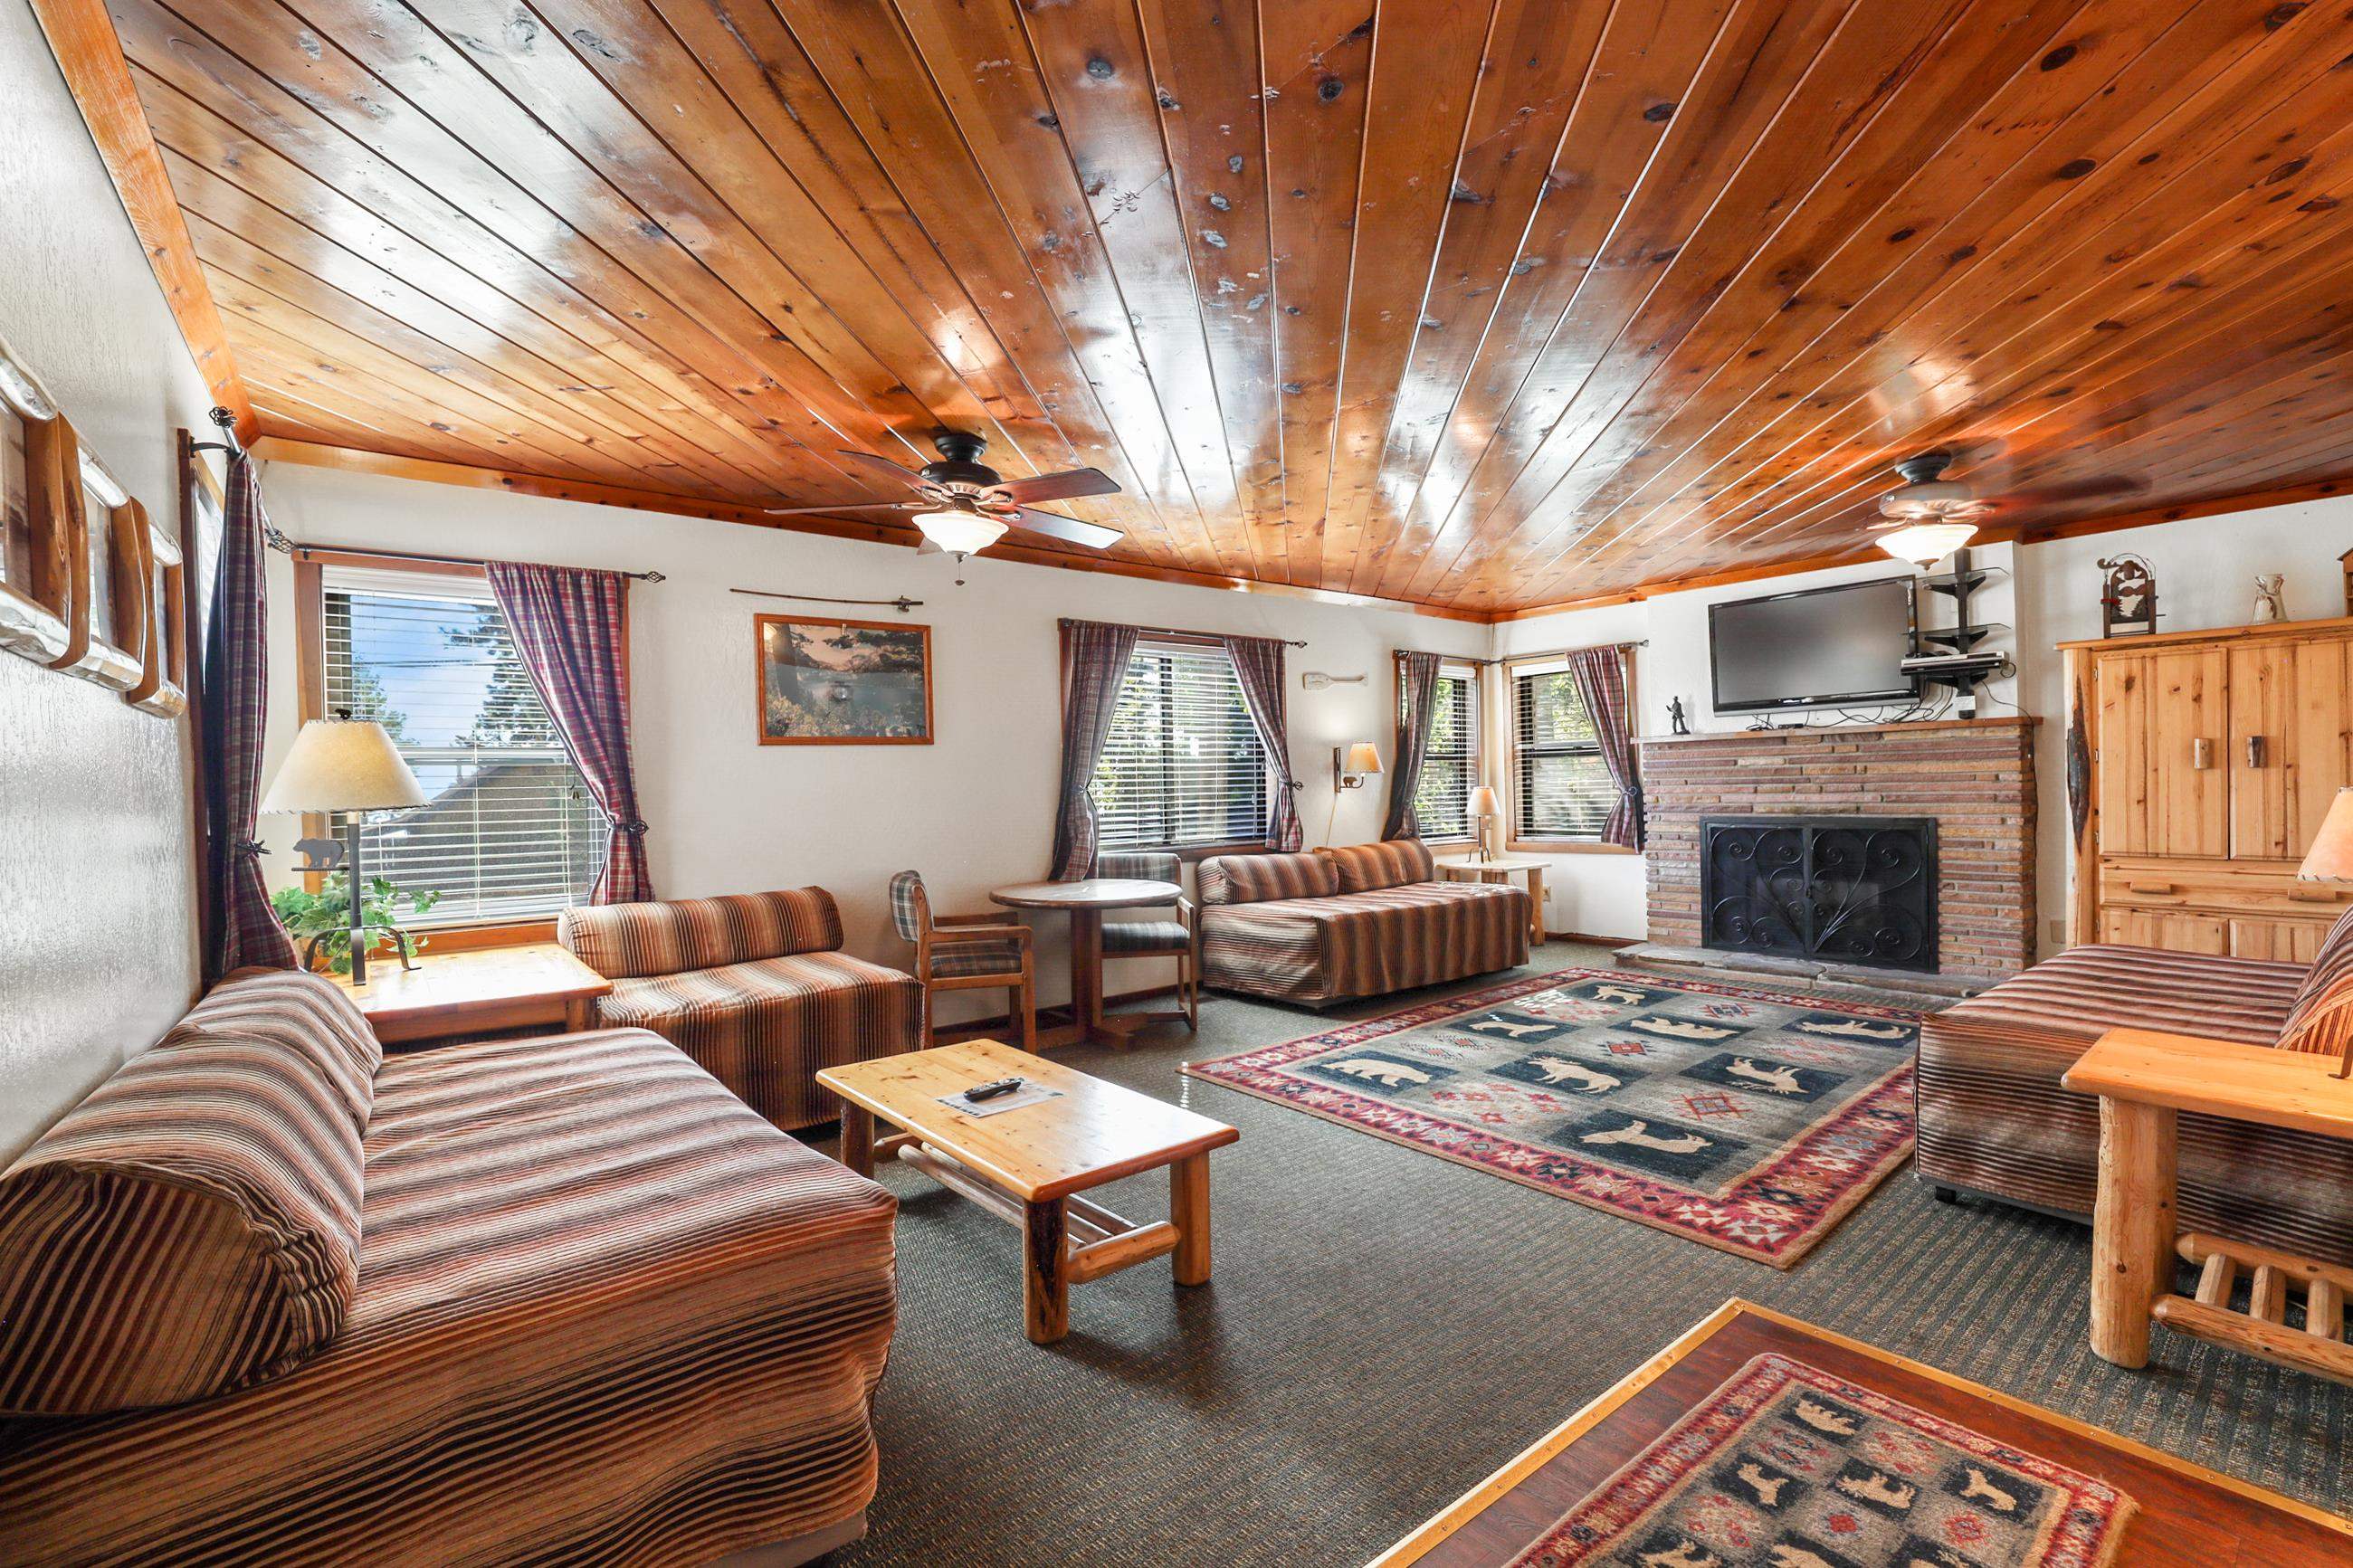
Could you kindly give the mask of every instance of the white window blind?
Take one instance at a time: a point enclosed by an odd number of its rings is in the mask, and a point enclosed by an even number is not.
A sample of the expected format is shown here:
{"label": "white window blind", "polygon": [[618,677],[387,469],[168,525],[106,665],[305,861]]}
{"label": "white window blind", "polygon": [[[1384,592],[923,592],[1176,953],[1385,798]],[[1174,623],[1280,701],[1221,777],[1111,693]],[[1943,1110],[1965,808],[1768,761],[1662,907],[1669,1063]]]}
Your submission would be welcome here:
{"label": "white window blind", "polygon": [[1268,809],[1269,762],[1247,708],[1229,655],[1222,647],[1143,642],[1134,649],[1121,689],[1111,731],[1091,788],[1099,813],[1099,846],[1104,849],[1166,848],[1263,841]]}
{"label": "white window blind", "polygon": [[506,624],[486,584],[458,577],[331,567],[324,574],[324,667],[326,708],[383,722],[430,798],[418,808],[370,814],[366,868],[411,892],[438,890],[443,897],[422,924],[432,926],[542,916],[585,900],[599,873],[610,833],[518,658]]}
{"label": "white window blind", "polygon": [[1599,842],[1618,796],[1600,755],[1594,725],[1573,673],[1564,661],[1516,666],[1513,671],[1516,836],[1524,838]]}
{"label": "white window blind", "polygon": [[1468,837],[1474,831],[1469,806],[1470,792],[1479,780],[1477,679],[1475,668],[1460,665],[1440,665],[1433,700],[1434,711],[1430,745],[1413,792],[1415,818],[1420,836],[1426,838]]}

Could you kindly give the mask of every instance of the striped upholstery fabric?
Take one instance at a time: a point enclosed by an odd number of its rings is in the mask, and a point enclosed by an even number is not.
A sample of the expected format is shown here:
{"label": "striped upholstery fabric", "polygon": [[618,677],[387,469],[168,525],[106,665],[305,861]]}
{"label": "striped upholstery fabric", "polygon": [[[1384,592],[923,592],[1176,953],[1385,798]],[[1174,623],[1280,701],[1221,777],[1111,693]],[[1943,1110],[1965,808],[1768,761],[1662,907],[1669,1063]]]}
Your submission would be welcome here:
{"label": "striped upholstery fabric", "polygon": [[169,1405],[252,1384],[289,1373],[335,1336],[354,1292],[361,1233],[361,1121],[338,1067],[352,1042],[295,1037],[333,1034],[303,1022],[318,1000],[290,973],[269,971],[269,979],[227,983],[197,1017],[122,1068],[44,1135],[0,1180],[0,1413],[73,1415]]}
{"label": "striped upholstery fabric", "polygon": [[1114,851],[1099,854],[1092,875],[1104,879],[1147,880],[1181,884],[1181,860],[1176,853],[1164,851]]}
{"label": "striped upholstery fabric", "polygon": [[290,1375],[225,1397],[173,1409],[0,1426],[0,1558],[13,1564],[424,1565],[528,1562],[681,1568],[857,1518],[873,1492],[877,1464],[868,1414],[894,1321],[892,1196],[773,1130],[669,1046],[639,1031],[449,1047],[393,1058],[383,1069],[365,1146],[365,1221],[358,1293],[332,1347]]}
{"label": "striped upholstery fabric", "polygon": [[680,900],[570,908],[559,918],[558,941],[596,973],[613,980],[669,974],[791,954],[832,950],[843,944],[839,910],[830,894],[821,888],[808,887],[792,890]]}
{"label": "striped upholstery fabric", "polygon": [[1525,892],[1517,887],[1431,882],[1357,893],[1205,908],[1201,913],[1203,982],[1218,988],[1314,1005],[1430,984],[1518,965],[1527,958],[1529,913]]}
{"label": "striped upholstery fabric", "polygon": [[1202,859],[1197,869],[1198,900],[1203,906],[1238,904],[1327,896],[1340,891],[1336,873],[1331,863],[1315,853],[1226,856]]}
{"label": "striped upholstery fabric", "polygon": [[299,971],[253,968],[238,971],[212,990],[179,1024],[174,1033],[189,1030],[260,1036],[307,1053],[332,1080],[359,1128],[364,1130],[373,1099],[373,1079],[384,1058],[383,1050],[367,1021],[349,994],[322,975]]}
{"label": "striped upholstery fabric", "polygon": [[1315,853],[1331,862],[1338,878],[1338,890],[1344,894],[1361,893],[1436,879],[1435,860],[1428,846],[1417,837],[1356,846],[1319,848]]}
{"label": "striped upholstery fabric", "polygon": [[[2096,1187],[2097,1100],[2062,1089],[2060,1076],[2105,1029],[2130,1026],[2266,1045],[2277,1042],[2306,972],[2302,965],[2097,944],[2074,947],[1923,1022],[1917,1077],[1917,1172],[1923,1179],[2066,1215],[2089,1217]],[[2183,1226],[2353,1265],[2353,1143],[2185,1114],[2179,1122],[2179,1213]]]}
{"label": "striped upholstery fabric", "polygon": [[2283,1049],[2341,1056],[2353,1040],[2353,910],[2349,910],[2332,926],[2304,980],[2278,1042]]}
{"label": "striped upholstery fabric", "polygon": [[604,1026],[645,1027],[670,1041],[757,1112],[786,1130],[818,1125],[839,1115],[839,1101],[813,1081],[818,1068],[918,1048],[923,1014],[923,989],[912,975],[834,951],[790,954],[663,975],[615,980],[613,992],[597,1003],[597,1019]]}
{"label": "striped upholstery fabric", "polygon": [[1183,923],[1175,920],[1107,922],[1102,927],[1102,944],[1104,954],[1115,956],[1170,955],[1188,951],[1191,943],[1190,933]]}
{"label": "striped upholstery fabric", "polygon": [[942,940],[936,932],[931,954],[931,973],[934,978],[963,978],[987,975],[1018,976],[1022,965],[1022,947],[1018,941],[1003,939]]}

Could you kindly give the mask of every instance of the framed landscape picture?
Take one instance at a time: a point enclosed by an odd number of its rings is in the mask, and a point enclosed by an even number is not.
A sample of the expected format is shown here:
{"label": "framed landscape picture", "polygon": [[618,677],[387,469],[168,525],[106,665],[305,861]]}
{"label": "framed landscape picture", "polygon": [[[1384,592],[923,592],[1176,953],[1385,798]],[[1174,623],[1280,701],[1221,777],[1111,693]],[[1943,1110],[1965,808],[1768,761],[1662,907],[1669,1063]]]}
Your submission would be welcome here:
{"label": "framed landscape picture", "polygon": [[778,615],[755,616],[760,744],[930,744],[933,739],[929,626],[807,619]]}

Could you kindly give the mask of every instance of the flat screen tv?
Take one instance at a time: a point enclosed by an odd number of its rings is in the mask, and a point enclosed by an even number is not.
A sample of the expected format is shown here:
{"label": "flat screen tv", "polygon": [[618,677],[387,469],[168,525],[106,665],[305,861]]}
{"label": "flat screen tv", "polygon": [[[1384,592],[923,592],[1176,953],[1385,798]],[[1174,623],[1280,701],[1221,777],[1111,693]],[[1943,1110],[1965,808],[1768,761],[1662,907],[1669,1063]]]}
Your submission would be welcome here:
{"label": "flat screen tv", "polygon": [[1709,611],[1714,707],[1718,713],[1750,713],[1788,709],[1841,708],[1917,700],[1919,683],[1899,668],[1912,651],[1915,612],[1913,579],[1893,577],[1714,605]]}

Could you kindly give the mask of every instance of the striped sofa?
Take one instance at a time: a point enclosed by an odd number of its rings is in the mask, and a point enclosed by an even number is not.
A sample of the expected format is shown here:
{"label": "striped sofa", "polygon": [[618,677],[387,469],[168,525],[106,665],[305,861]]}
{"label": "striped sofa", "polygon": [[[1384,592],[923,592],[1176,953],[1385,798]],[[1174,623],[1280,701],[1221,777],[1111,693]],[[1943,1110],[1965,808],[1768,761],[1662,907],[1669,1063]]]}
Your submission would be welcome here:
{"label": "striped sofa", "polygon": [[315,975],[249,971],[220,986],[159,1045],[128,1062],[0,1175],[0,1561],[12,1565],[585,1563],[658,1568],[740,1557],[771,1565],[803,1562],[861,1534],[877,1465],[868,1411],[894,1327],[892,1197],[783,1135],[657,1036],[633,1029],[451,1047],[385,1060],[348,998]]}
{"label": "striped sofa", "polygon": [[1440,881],[1428,846],[1411,838],[1297,854],[1207,858],[1197,868],[1201,979],[1209,987],[1313,1006],[1445,982],[1522,964],[1527,959],[1530,916],[1526,893],[1518,887]]}
{"label": "striped sofa", "polygon": [[787,891],[576,908],[560,918],[557,939],[586,965],[614,982],[613,991],[596,1004],[597,1023],[648,1029],[670,1040],[765,1118],[788,1131],[836,1120],[839,1103],[813,1081],[818,1068],[916,1049],[923,1044],[923,990],[911,974],[839,952],[844,937],[837,904],[825,889],[810,887]]}
{"label": "striped sofa", "polygon": [[[2061,1088],[2061,1075],[2108,1028],[2131,1026],[2295,1049],[2337,1050],[2353,1000],[2353,915],[2333,929],[2313,965],[2226,958],[2110,944],[2078,945],[1923,1022],[1916,1079],[1917,1175],[1941,1189],[1989,1196],[2066,1216],[2089,1218],[2096,1191],[2098,1100]],[[2313,1134],[2184,1115],[2179,1119],[2178,1210],[2182,1226],[2353,1266],[2353,1144]]]}

